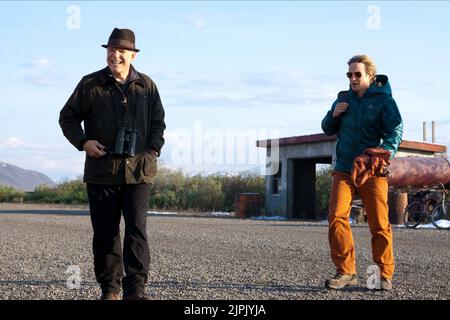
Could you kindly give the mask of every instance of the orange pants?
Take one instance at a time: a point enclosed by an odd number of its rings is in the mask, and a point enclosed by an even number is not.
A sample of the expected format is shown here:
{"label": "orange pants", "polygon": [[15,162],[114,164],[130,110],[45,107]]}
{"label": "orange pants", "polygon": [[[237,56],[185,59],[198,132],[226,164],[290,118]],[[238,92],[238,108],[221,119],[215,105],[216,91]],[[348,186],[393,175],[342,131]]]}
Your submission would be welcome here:
{"label": "orange pants", "polygon": [[360,194],[367,216],[369,226],[372,238],[371,239],[373,261],[379,266],[382,277],[391,279],[394,272],[393,239],[391,226],[388,217],[388,207],[387,203],[388,191],[388,181],[386,177],[375,177],[369,178],[364,184],[357,188],[353,184],[349,173],[334,171],[329,207],[329,242],[332,259],[337,269],[337,272],[341,274],[356,274],[355,248],[349,220],[353,197],[356,191]]}

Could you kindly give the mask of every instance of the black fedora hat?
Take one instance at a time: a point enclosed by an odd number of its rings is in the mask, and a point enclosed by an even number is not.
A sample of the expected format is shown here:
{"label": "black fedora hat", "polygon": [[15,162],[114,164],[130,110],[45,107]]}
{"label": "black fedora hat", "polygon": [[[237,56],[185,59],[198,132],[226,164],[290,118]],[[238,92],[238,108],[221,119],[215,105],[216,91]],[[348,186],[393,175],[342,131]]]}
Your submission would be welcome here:
{"label": "black fedora hat", "polygon": [[141,51],[139,49],[135,48],[135,35],[133,31],[129,29],[122,29],[114,28],[114,29],[111,34],[108,41],[108,44],[104,45],[101,47],[108,48],[109,46],[113,47],[120,48],[137,52]]}

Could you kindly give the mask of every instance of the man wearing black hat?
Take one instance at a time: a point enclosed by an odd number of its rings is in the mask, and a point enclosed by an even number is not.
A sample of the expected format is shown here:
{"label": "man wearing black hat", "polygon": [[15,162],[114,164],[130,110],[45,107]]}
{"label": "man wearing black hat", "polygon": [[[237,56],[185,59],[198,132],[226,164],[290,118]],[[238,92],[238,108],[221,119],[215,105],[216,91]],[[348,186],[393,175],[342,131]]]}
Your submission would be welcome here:
{"label": "man wearing black hat", "polygon": [[[150,258],[146,227],[146,217],[150,188],[157,171],[157,160],[164,142],[163,134],[166,127],[164,120],[164,111],[156,85],[147,75],[137,72],[131,64],[139,51],[135,46],[135,36],[132,30],[114,28],[107,45],[103,45],[107,50],[107,67],[82,78],[60,113],[59,123],[65,136],[78,150],[86,152],[86,157],[83,181],[87,183],[87,187],[93,231],[93,247],[95,274],[102,290],[101,300],[118,300],[121,287],[123,287],[123,300],[148,300],[145,290],[149,269]],[[125,222],[125,232],[122,252],[119,225],[122,214]],[[84,120],[84,130],[80,125]]]}

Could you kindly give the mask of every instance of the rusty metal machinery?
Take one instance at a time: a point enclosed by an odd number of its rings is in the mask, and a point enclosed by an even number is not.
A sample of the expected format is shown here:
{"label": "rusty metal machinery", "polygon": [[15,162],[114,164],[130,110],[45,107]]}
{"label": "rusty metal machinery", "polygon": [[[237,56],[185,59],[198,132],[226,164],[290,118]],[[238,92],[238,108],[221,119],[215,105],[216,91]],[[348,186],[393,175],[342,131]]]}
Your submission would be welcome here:
{"label": "rusty metal machinery", "polygon": [[413,187],[419,188],[437,186],[442,184],[446,185],[450,183],[450,164],[448,160],[444,158],[404,157],[397,157],[392,159],[389,168],[390,173],[389,178],[389,185],[394,188]]}

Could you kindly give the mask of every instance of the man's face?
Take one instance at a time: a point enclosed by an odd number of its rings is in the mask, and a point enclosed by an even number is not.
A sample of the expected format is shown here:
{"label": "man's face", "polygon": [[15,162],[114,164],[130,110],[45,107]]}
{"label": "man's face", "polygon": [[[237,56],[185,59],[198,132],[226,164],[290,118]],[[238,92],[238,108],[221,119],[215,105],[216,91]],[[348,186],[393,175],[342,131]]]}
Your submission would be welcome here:
{"label": "man's face", "polygon": [[124,49],[112,47],[107,47],[107,63],[111,71],[115,76],[126,75],[128,74],[131,63],[134,59],[136,55],[136,52]]}
{"label": "man's face", "polygon": [[347,76],[349,79],[351,87],[352,90],[357,93],[363,93],[368,89],[371,84],[371,76],[366,73],[366,69],[364,64],[362,63],[351,63],[348,70]]}

